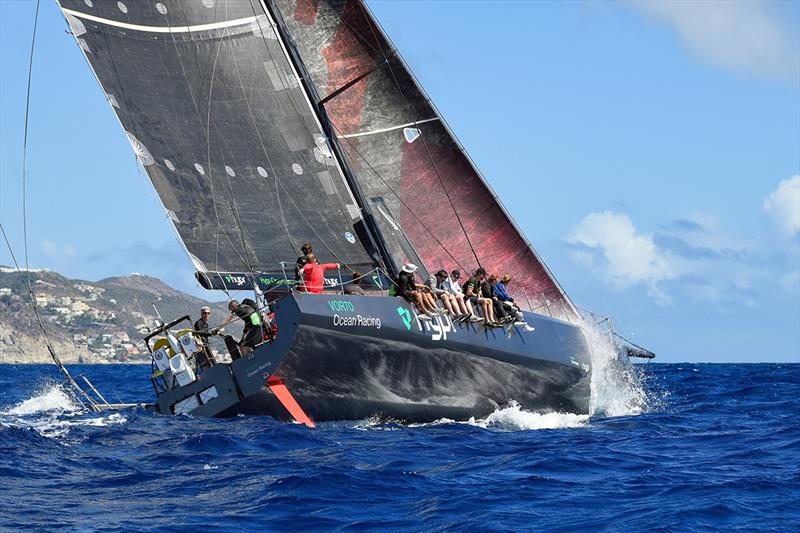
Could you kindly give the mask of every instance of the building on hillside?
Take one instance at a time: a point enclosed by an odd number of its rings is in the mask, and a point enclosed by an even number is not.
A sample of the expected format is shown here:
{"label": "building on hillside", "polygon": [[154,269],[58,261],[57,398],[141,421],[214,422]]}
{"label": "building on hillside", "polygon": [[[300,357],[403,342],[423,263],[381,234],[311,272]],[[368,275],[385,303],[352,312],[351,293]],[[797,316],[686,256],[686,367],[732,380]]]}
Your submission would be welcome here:
{"label": "building on hillside", "polygon": [[7,296],[11,296],[12,294],[12,289],[8,287],[0,287],[0,297]]}
{"label": "building on hillside", "polygon": [[73,303],[71,298],[69,296],[66,296],[59,298],[59,303],[63,306],[69,307]]}
{"label": "building on hillside", "polygon": [[39,307],[47,307],[49,302],[48,296],[44,295],[37,295],[35,298],[36,305]]}

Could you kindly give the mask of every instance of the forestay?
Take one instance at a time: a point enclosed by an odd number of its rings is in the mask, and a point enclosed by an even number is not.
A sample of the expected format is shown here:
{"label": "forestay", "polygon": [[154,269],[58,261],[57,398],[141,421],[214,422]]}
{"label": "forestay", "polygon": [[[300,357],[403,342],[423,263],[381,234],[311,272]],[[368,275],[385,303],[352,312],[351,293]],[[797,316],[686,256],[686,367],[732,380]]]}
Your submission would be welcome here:
{"label": "forestay", "polygon": [[555,316],[574,317],[576,311],[551,274],[513,222],[453,136],[365,6],[359,0],[267,0],[277,13],[276,20],[285,27],[314,84],[342,147],[364,192],[366,205],[374,214],[392,252],[400,261],[411,256],[405,236],[430,270],[458,268],[469,273],[479,265],[490,271],[513,276],[517,302],[541,309],[547,305]]}
{"label": "forestay", "polygon": [[279,261],[294,261],[303,242],[311,241],[321,261],[335,261],[367,271],[374,263],[358,240],[354,225],[361,221],[361,213],[348,188],[317,119],[263,7],[257,0],[187,0],[137,1],[59,0],[68,24],[93,69],[138,158],[144,166],[198,271],[281,273]]}

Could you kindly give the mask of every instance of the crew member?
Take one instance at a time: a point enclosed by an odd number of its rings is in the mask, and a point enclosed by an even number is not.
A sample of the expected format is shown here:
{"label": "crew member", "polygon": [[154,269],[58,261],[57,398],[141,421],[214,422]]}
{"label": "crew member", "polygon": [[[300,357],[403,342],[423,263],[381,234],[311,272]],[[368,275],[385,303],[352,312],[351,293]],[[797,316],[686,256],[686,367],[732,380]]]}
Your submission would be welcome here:
{"label": "crew member", "polygon": [[359,295],[363,296],[366,295],[366,291],[364,289],[361,285],[361,281],[364,276],[360,272],[354,271],[351,278],[351,282],[345,285],[344,290],[344,294],[349,295]]}
{"label": "crew member", "polygon": [[228,342],[229,336],[226,337],[226,343],[233,359],[241,355],[245,355],[254,349],[262,340],[262,323],[259,315],[254,308],[247,305],[240,304],[237,300],[231,300],[228,305],[228,308],[231,313],[225,320],[220,327],[225,325],[238,318],[243,320],[244,325],[241,341],[232,345]]}
{"label": "crew member", "polygon": [[306,255],[307,264],[302,268],[303,278],[303,287],[305,292],[314,293],[323,293],[324,285],[324,272],[327,270],[339,269],[340,265],[336,263],[322,264],[317,263],[316,257],[312,252]]}
{"label": "crew member", "polygon": [[307,242],[301,246],[302,255],[297,258],[295,269],[295,280],[301,280],[300,276],[303,268],[307,262],[306,257],[308,254],[312,253],[312,244]]}
{"label": "crew member", "polygon": [[430,276],[426,282],[426,286],[428,287],[435,298],[441,299],[447,312],[452,316],[454,320],[459,320],[463,318],[463,314],[458,306],[454,296],[446,289],[444,283],[448,276],[446,271],[442,269]]}
{"label": "crew member", "polygon": [[[201,368],[206,368],[214,365],[215,363],[210,347],[208,339],[212,336],[217,335],[219,331],[218,329],[209,330],[209,321],[211,310],[209,306],[203,306],[200,311],[201,317],[194,323],[192,334],[202,340],[203,347],[203,351],[197,354],[197,365]],[[201,358],[206,360],[200,360]]]}
{"label": "crew member", "polygon": [[495,274],[491,274],[488,279],[481,284],[481,295],[491,301],[495,315],[499,324],[506,324],[513,320],[513,316],[508,314],[503,304],[495,294],[494,287],[498,280],[498,276]]}
{"label": "crew member", "polygon": [[419,318],[427,320],[433,317],[441,315],[444,310],[439,311],[432,294],[428,288],[424,286],[417,286],[416,282],[414,278],[414,273],[419,269],[416,265],[409,263],[402,267],[401,271],[398,277],[397,291],[397,296],[401,297],[410,303],[415,303],[419,312]]}
{"label": "crew member", "polygon": [[490,327],[499,327],[495,320],[493,310],[492,300],[482,297],[481,292],[481,286],[486,276],[485,270],[480,266],[474,273],[472,277],[468,279],[463,288],[464,298],[474,306],[477,306],[482,309],[485,321],[485,326]]}

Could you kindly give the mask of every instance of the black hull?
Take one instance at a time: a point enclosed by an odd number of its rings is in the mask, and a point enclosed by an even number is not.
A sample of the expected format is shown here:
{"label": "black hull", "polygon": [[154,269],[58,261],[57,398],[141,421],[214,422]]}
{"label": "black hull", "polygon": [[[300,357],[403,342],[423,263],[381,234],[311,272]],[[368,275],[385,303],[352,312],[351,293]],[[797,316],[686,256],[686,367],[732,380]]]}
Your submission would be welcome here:
{"label": "black hull", "polygon": [[159,396],[159,410],[166,414],[177,400],[220,382],[219,397],[191,412],[198,415],[229,416],[240,414],[272,416],[280,420],[292,420],[292,415],[266,384],[267,379],[282,381],[305,413],[314,421],[360,419],[374,416],[418,422],[447,418],[458,420],[484,416],[514,400],[526,409],[580,413],[589,412],[589,349],[581,328],[536,314],[525,315],[537,331],[491,329],[456,325],[444,317],[429,324],[416,320],[409,305],[395,298],[300,294],[287,296],[275,306],[279,329],[278,338],[229,365],[219,365],[187,387],[175,389]]}

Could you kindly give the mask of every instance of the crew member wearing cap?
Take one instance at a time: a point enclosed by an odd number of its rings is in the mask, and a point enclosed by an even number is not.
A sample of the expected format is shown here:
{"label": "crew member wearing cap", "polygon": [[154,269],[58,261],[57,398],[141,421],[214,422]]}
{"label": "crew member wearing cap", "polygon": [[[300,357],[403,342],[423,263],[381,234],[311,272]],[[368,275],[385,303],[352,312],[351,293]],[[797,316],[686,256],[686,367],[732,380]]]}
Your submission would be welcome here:
{"label": "crew member wearing cap", "polygon": [[414,274],[418,269],[416,265],[409,263],[402,267],[401,271],[398,277],[397,295],[403,298],[410,303],[415,303],[420,313],[419,319],[428,319],[442,314],[445,310],[438,311],[433,295],[428,287],[416,285]]}
{"label": "crew member wearing cap", "polygon": [[201,362],[199,355],[197,363],[199,368],[204,368],[212,366],[215,362],[208,343],[208,339],[212,336],[218,333],[218,329],[209,330],[209,322],[211,311],[210,307],[206,306],[202,306],[200,312],[202,317],[194,323],[192,334],[202,340],[203,348],[203,352],[205,360]]}

